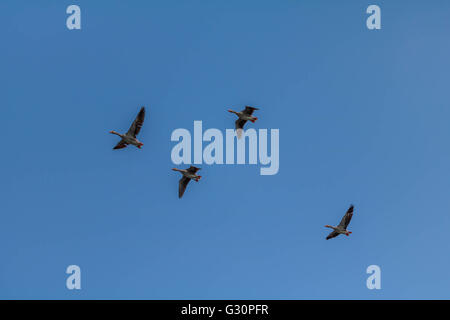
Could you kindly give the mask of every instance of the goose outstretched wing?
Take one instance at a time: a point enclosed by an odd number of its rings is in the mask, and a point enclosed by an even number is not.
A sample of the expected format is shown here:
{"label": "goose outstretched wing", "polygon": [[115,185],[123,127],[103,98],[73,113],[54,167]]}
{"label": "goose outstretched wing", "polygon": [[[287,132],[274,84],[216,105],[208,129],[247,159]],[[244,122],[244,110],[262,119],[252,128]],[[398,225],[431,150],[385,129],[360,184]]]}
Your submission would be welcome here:
{"label": "goose outstretched wing", "polygon": [[235,122],[235,128],[236,130],[241,129],[243,129],[244,126],[247,121],[248,120],[237,119]]}
{"label": "goose outstretched wing", "polygon": [[122,141],[119,141],[113,149],[121,149],[127,147],[127,144],[123,141],[125,140],[120,140]]}
{"label": "goose outstretched wing", "polygon": [[351,205],[344,216],[339,224],[339,227],[346,229],[352,218],[353,214],[354,207],[355,206]]}
{"label": "goose outstretched wing", "polygon": [[180,199],[183,195],[189,182],[191,179],[184,176],[179,180],[179,197]]}
{"label": "goose outstretched wing", "polygon": [[130,135],[136,138],[136,137],[139,133],[143,125],[145,116],[145,107],[142,107],[139,112],[136,118],[133,122],[127,133],[127,135]]}
{"label": "goose outstretched wing", "polygon": [[190,166],[187,170],[188,172],[196,174],[195,173],[199,170],[201,169],[194,166]]}
{"label": "goose outstretched wing", "polygon": [[333,230],[326,238],[326,240],[328,240],[335,237],[339,235],[339,233]]}
{"label": "goose outstretched wing", "polygon": [[245,108],[242,112],[245,114],[249,115],[253,115],[251,114],[256,110],[260,110],[257,108],[249,106],[245,106]]}

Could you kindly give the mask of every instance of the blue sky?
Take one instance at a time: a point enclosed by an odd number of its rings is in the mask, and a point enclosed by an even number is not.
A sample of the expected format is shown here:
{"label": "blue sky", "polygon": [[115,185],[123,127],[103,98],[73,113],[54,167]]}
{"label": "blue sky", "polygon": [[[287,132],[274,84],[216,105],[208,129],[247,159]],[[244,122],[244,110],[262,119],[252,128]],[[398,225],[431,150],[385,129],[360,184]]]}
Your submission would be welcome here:
{"label": "blue sky", "polygon": [[[448,242],[450,199],[449,96],[448,92],[450,5],[447,1],[157,1],[39,1],[0,1],[0,72],[3,145],[0,159],[2,204],[0,230],[0,299],[448,299],[450,288]],[[179,174],[172,171],[170,135],[175,128],[193,129],[193,120],[203,120],[203,128],[233,128],[235,116],[225,111],[231,107],[238,109],[248,104],[260,107],[254,128],[280,129],[280,170],[276,176],[261,176],[257,165],[203,165],[201,182],[190,184],[182,200],[177,199]],[[147,107],[147,119],[139,137],[145,144],[142,149],[111,150],[119,137],[108,134],[108,130],[126,131],[142,104]],[[354,234],[326,241],[326,224],[336,225],[352,202],[356,210],[349,228]],[[378,3],[382,13],[382,30],[370,31],[366,28],[366,7]],[[72,3],[82,7],[82,30],[66,29],[66,9]],[[381,291],[366,289],[366,268],[373,263],[382,267]],[[73,263],[81,267],[82,290],[66,290],[66,268]]]}

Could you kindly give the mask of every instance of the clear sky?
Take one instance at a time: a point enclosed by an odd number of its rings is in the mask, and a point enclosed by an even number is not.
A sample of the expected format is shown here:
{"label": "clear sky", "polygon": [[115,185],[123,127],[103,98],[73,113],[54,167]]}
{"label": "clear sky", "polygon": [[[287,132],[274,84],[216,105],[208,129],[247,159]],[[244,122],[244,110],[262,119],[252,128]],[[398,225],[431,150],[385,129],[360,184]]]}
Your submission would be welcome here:
{"label": "clear sky", "polygon": [[[0,239],[0,298],[56,299],[416,299],[449,298],[450,156],[449,58],[450,3],[446,1],[192,1],[7,1],[0,1],[0,124],[2,129]],[[231,107],[239,111],[246,104],[260,107],[257,121],[247,127],[280,130],[280,170],[276,176],[260,176],[259,165],[202,165],[200,183],[191,182],[182,200],[177,198],[179,174],[172,171],[170,134],[177,128],[193,129],[193,120],[203,120],[203,128],[233,129],[235,116],[225,111]],[[108,130],[126,131],[142,104],[147,107],[147,119],[139,136],[145,147],[111,150],[118,141]],[[337,225],[350,204],[356,205],[349,235],[326,241],[327,224]],[[82,30],[66,29],[66,9],[71,3],[81,6]],[[382,29],[371,31],[366,28],[366,9],[371,3],[380,5]],[[81,291],[66,289],[66,267],[73,264],[81,266]],[[381,267],[381,290],[368,290],[366,268],[374,264]]]}

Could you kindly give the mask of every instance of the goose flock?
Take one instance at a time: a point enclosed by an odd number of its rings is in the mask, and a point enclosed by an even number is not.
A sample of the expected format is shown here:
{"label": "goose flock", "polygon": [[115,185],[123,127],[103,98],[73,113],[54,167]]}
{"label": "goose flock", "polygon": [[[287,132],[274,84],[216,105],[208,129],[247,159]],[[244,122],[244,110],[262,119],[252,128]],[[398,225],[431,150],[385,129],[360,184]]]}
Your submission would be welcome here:
{"label": "goose flock", "polygon": [[[109,133],[117,135],[122,139],[112,149],[122,149],[126,147],[130,144],[135,146],[140,149],[141,149],[144,144],[136,138],[139,133],[143,125],[145,116],[145,107],[143,106],[128,130],[125,134],[121,134],[113,130]],[[258,118],[252,115],[255,111],[260,109],[249,106],[245,106],[245,109],[239,112],[229,109],[228,112],[233,113],[239,117],[235,122],[236,135],[240,139],[242,136],[243,128],[247,121],[254,123]],[[198,182],[202,176],[196,174],[201,168],[191,166],[187,169],[183,169],[173,168],[172,170],[182,173],[182,177],[179,181],[178,197],[182,198],[188,185],[191,180]],[[333,231],[325,238],[328,240],[342,234],[348,236],[353,232],[346,230],[353,216],[354,207],[352,204],[343,217],[338,226],[325,225],[325,227],[333,229]]]}

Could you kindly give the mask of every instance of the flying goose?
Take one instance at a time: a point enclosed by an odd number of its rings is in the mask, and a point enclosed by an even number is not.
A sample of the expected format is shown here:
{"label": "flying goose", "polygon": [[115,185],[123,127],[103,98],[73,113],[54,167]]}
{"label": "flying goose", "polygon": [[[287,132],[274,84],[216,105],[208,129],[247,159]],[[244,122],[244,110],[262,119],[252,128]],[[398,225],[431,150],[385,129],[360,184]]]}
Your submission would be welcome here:
{"label": "flying goose", "polygon": [[247,121],[251,121],[253,124],[257,119],[258,121],[258,118],[253,116],[252,115],[255,110],[260,110],[257,108],[249,106],[245,106],[245,109],[239,112],[234,111],[230,109],[228,112],[236,114],[239,118],[235,121],[235,124],[236,132],[239,139],[242,135],[243,128],[245,124]]}
{"label": "flying goose", "polygon": [[342,219],[338,226],[336,227],[328,225],[324,225],[326,226],[324,227],[331,228],[334,230],[326,237],[326,241],[337,236],[341,234],[344,234],[348,236],[352,233],[351,231],[347,231],[346,229],[353,215],[353,211],[354,207],[355,206],[351,205]]}
{"label": "flying goose", "polygon": [[121,137],[121,139],[119,142],[113,149],[121,149],[127,147],[128,143],[134,145],[140,149],[143,145],[143,143],[139,141],[136,137],[139,133],[142,127],[144,121],[145,113],[145,107],[142,107],[139,112],[135,120],[134,121],[126,134],[121,134],[113,130],[109,132],[112,134],[115,134]]}
{"label": "flying goose", "polygon": [[173,168],[172,170],[180,172],[183,176],[182,177],[179,181],[179,197],[180,199],[183,195],[190,180],[194,179],[197,183],[201,177],[201,176],[197,175],[196,172],[201,169],[194,166],[191,166],[187,169],[181,169]]}

